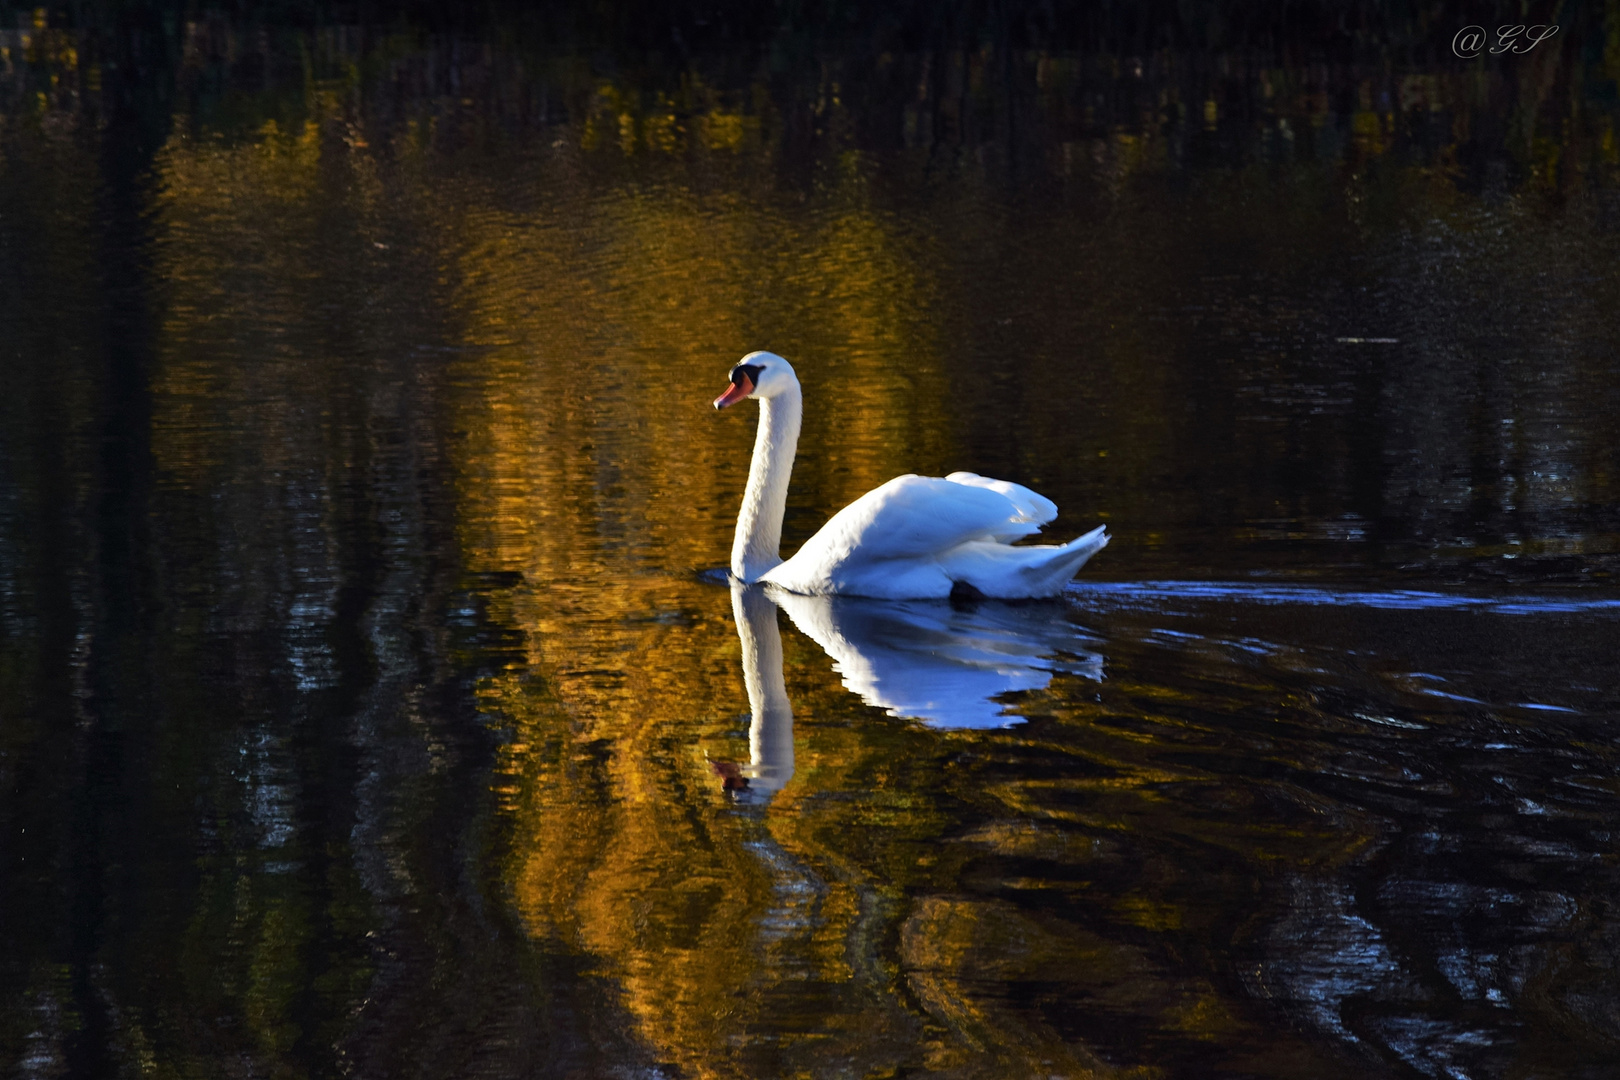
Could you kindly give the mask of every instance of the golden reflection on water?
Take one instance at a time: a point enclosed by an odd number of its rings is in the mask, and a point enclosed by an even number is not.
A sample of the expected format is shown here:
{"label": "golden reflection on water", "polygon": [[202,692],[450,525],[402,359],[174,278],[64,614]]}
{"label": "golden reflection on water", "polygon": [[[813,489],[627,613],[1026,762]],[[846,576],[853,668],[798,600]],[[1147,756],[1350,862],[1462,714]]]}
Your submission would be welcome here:
{"label": "golden reflection on water", "polygon": [[[754,434],[748,409],[717,416],[708,405],[735,357],[760,346],[788,354],[806,382],[808,407],[785,539],[791,546],[838,506],[899,472],[960,468],[940,330],[926,315],[975,284],[937,280],[929,242],[871,203],[858,156],[847,157],[813,213],[780,193],[647,182],[601,184],[569,150],[537,166],[523,198],[499,197],[464,170],[437,173],[402,136],[387,183],[374,150],[340,123],[337,103],[315,92],[312,120],[229,145],[175,136],[158,157],[164,323],[155,384],[154,453],[165,480],[192,493],[238,489],[295,466],[299,448],[343,429],[320,411],[350,394],[406,394],[413,379],[431,383],[452,479],[456,544],[467,575],[522,575],[493,616],[523,634],[527,663],[483,679],[478,700],[493,725],[511,730],[493,784],[513,833],[504,879],[531,934],[585,951],[617,985],[645,1043],[688,1076],[748,1075],[766,1055],[783,1067],[842,1058],[869,1075],[915,1060],[962,1075],[1115,1075],[1097,1056],[1010,1000],[1001,983],[1063,984],[1196,1039],[1222,1039],[1242,1024],[1207,979],[1168,976],[1151,951],[1062,918],[956,892],[950,864],[971,848],[1017,858],[1054,840],[1031,822],[1058,823],[1098,838],[1095,849],[1042,852],[1066,868],[1100,856],[1110,836],[1150,830],[1257,864],[1297,868],[1345,863],[1369,841],[1365,822],[1301,827],[1189,811],[1176,797],[1215,780],[1196,768],[1163,765],[1166,741],[1217,742],[1222,733],[1178,718],[1171,687],[1116,678],[1110,692],[1130,702],[1137,728],[1091,724],[1099,712],[1060,686],[1030,696],[1025,709],[1056,718],[1096,775],[1010,778],[950,793],[991,819],[950,846],[934,843],[949,822],[936,789],[907,772],[950,755],[953,738],[864,711],[840,686],[813,642],[785,629],[787,689],[796,713],[795,773],[773,798],[734,803],[722,794],[714,763],[747,758],[741,652],[726,593],[694,573],[724,563]],[[407,260],[446,341],[443,369],[377,366],[357,388],[343,359],[389,340],[413,348],[399,296],[367,306],[402,277]],[[1198,940],[1197,906],[1164,899],[1197,891],[1175,867],[1154,867],[1108,902],[1110,918],[1168,940]],[[1172,440],[1167,370],[1126,361],[1111,366],[1141,445]],[[682,136],[656,111],[634,117],[604,89],[582,137],[669,150]],[[288,345],[277,336],[312,303],[349,304],[366,347],[336,339]],[[348,241],[378,268],[343,296],[319,296],[336,199]],[[1072,408],[1049,400],[1030,406],[1046,445],[1072,446]],[[710,149],[738,150],[748,133],[718,110],[699,124]],[[1351,129],[1367,154],[1382,152],[1387,131],[1370,112]],[[1132,326],[1103,344],[1129,359],[1152,352]],[[1122,135],[1115,149],[1128,172],[1159,152]],[[1215,714],[1244,708],[1243,687],[1205,695]],[[358,444],[335,456],[351,466],[365,457]],[[1305,1052],[1278,1041],[1278,1061]],[[266,1008],[264,1040],[280,1038]],[[1136,243],[1175,244],[1168,232]]]}
{"label": "golden reflection on water", "polygon": [[[931,289],[886,219],[863,206],[858,174],[826,215],[786,217],[767,202],[663,188],[596,193],[564,177],[541,208],[496,209],[433,178],[393,199],[405,218],[434,205],[425,241],[456,322],[455,353],[444,375],[461,554],[467,574],[522,574],[497,618],[525,634],[527,667],[486,678],[478,697],[493,721],[513,731],[493,783],[514,828],[508,876],[514,902],[534,934],[586,950],[617,983],[646,1043],[691,1075],[737,1075],[750,1031],[776,1023],[784,1000],[806,1020],[773,1051],[792,1056],[796,1038],[889,1068],[910,1052],[919,1022],[876,946],[898,917],[899,879],[879,880],[827,838],[874,825],[903,844],[932,834],[940,820],[923,799],[892,788],[889,755],[914,749],[917,736],[892,723],[875,738],[839,724],[801,749],[794,779],[768,806],[741,813],[722,794],[712,763],[746,758],[737,718],[748,711],[725,591],[699,581],[694,570],[723,564],[752,443],[752,416],[716,414],[708,404],[732,360],[752,346],[772,345],[798,358],[813,402],[794,494],[810,520],[901,471],[944,467],[949,438],[919,417],[947,417],[933,344],[910,299]],[[365,145],[324,143],[319,121],[288,131],[267,123],[255,140],[227,146],[175,136],[159,157],[165,321],[155,386],[154,448],[160,472],[176,491],[261,492],[258,513],[273,513],[279,483],[331,485],[341,476],[297,478],[299,450],[333,435],[333,418],[308,406],[388,385],[343,385],[357,373],[337,342],[279,341],[321,270],[322,203],[335,197],[352,210],[353,243],[386,253],[406,225],[379,221],[376,170]],[[791,646],[798,665],[826,676],[824,658],[801,638]],[[953,998],[941,1047],[962,1037],[966,1004]],[[809,800],[828,791],[856,796],[818,808]],[[847,713],[842,691],[829,681],[819,692]],[[362,309],[354,317],[372,333],[388,332]],[[278,909],[273,897],[261,919],[271,934]]]}
{"label": "golden reflection on water", "polygon": [[[553,212],[468,214],[459,273],[467,341],[485,349],[457,372],[459,534],[468,569],[525,576],[508,617],[529,635],[529,671],[492,677],[480,691],[485,708],[516,732],[502,762],[501,792],[517,829],[508,878],[532,933],[578,944],[616,979],[647,1043],[692,1076],[747,1075],[768,1029],[783,1061],[854,1057],[866,1071],[892,1068],[922,1047],[929,1067],[987,1076],[1112,1074],[1101,1062],[1005,1001],[982,980],[1065,981],[1084,969],[1122,1004],[1163,1010],[1168,1026],[1212,1030],[1231,1023],[1209,985],[1164,986],[1146,956],[1058,919],[1045,926],[994,903],[939,896],[908,907],[907,889],[931,880],[929,846],[946,819],[905,777],[906,765],[942,753],[941,738],[864,712],[833,681],[826,658],[801,636],[786,635],[797,729],[793,780],[767,804],[739,812],[722,795],[712,762],[744,759],[742,659],[725,592],[684,571],[723,563],[751,444],[752,416],[715,415],[708,403],[727,366],[767,324],[782,338],[838,346],[802,357],[812,401],[795,499],[821,513],[893,475],[946,457],[945,408],[927,333],[893,298],[931,288],[892,253],[897,242],[883,218],[850,205],[807,227],[740,200],[701,205],[684,190],[651,190],[575,202]],[[1065,820],[1107,832],[1156,811],[1162,787],[1197,779],[1148,764],[1151,749],[1103,738],[1095,756],[1110,772],[1104,781],[1014,783],[980,793],[1004,815]],[[1181,927],[1176,907],[1127,895],[1122,917],[1153,930]],[[1091,797],[1080,819],[1055,804],[1079,790]],[[889,966],[881,941],[898,932],[901,971]],[[1253,847],[1252,833],[1198,839]],[[881,832],[876,851],[848,839]],[[1056,698],[1040,706],[1062,714],[1075,711]]]}
{"label": "golden reflection on water", "polygon": [[[760,845],[820,866],[842,862],[796,825],[795,808],[807,791],[832,790],[871,753],[844,737],[804,751],[794,780],[759,820],[730,807],[707,759],[745,758],[733,733],[748,708],[725,593],[685,573],[723,563],[752,441],[752,424],[708,406],[728,366],[768,324],[784,339],[840,343],[849,395],[814,394],[811,456],[833,502],[872,486],[910,464],[909,428],[894,406],[940,390],[901,375],[928,355],[892,299],[913,290],[881,218],[853,206],[808,229],[740,201],[695,207],[692,195],[674,190],[617,194],[551,215],[476,215],[467,220],[460,304],[467,313],[468,340],[490,350],[466,367],[455,425],[468,433],[457,461],[463,554],[470,569],[520,572],[531,585],[512,617],[530,634],[532,676],[499,676],[483,688],[483,702],[517,731],[504,763],[517,833],[510,876],[517,905],[535,933],[579,943],[616,977],[648,1043],[691,1075],[734,1075],[740,1040],[769,1017],[775,981],[859,985],[858,998],[820,1018],[816,1039],[841,1038],[864,1056],[884,1053],[883,1027],[914,1023],[892,998],[893,972],[851,970],[870,945],[850,938],[882,902],[853,867],[833,881],[808,868],[775,871]],[[806,897],[784,899],[784,875],[808,881]],[[802,297],[800,310],[759,310],[783,294]],[[832,382],[828,364],[807,356],[809,378]],[[892,807],[885,816],[917,816],[913,807]]]}

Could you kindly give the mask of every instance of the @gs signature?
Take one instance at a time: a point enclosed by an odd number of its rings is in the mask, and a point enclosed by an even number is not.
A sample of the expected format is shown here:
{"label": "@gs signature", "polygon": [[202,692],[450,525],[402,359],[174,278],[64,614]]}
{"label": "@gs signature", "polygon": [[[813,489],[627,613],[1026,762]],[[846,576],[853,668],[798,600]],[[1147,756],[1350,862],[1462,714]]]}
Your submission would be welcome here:
{"label": "@gs signature", "polygon": [[[1499,27],[1496,32],[1497,43],[1489,47],[1488,51],[1495,55],[1511,52],[1516,54],[1528,52],[1544,40],[1556,34],[1559,28],[1557,24],[1534,25],[1508,25]],[[1472,59],[1486,51],[1487,33],[1481,25],[1469,25],[1458,31],[1452,42],[1453,53],[1461,58]]]}

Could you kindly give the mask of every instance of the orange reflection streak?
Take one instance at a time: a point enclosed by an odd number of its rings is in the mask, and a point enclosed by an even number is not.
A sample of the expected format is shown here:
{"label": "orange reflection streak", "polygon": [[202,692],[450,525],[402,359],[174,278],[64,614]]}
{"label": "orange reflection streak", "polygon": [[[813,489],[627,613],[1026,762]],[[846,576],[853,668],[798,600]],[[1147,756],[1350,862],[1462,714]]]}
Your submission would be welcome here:
{"label": "orange reflection streak", "polygon": [[[513,676],[490,681],[483,699],[519,732],[503,766],[512,780],[505,793],[518,830],[510,875],[517,903],[534,932],[580,943],[616,978],[645,1040],[691,1075],[736,1075],[738,1042],[770,1000],[763,987],[786,977],[848,982],[851,927],[863,918],[854,875],[828,886],[809,924],[781,906],[779,874],[757,853],[758,826],[729,809],[700,749],[737,757],[727,738],[747,709],[725,593],[686,576],[690,569],[724,563],[754,433],[751,415],[717,417],[708,403],[731,361],[756,344],[791,350],[814,380],[809,483],[795,483],[800,499],[836,504],[914,465],[906,406],[940,385],[926,374],[930,351],[901,313],[915,284],[879,217],[851,207],[810,228],[789,226],[767,206],[658,190],[594,196],[570,190],[557,207],[526,214],[476,212],[462,222],[461,294],[468,341],[488,351],[463,365],[456,428],[468,432],[457,458],[462,552],[471,570],[521,571],[532,587],[516,620],[530,632],[531,663],[554,689],[554,697]],[[769,963],[768,920],[794,929],[814,967],[796,976]],[[826,845],[809,836],[778,835],[784,815],[768,815],[766,843],[822,857]],[[802,775],[811,786],[838,777],[822,753],[810,752]],[[778,797],[784,809],[795,802],[797,781]]]}

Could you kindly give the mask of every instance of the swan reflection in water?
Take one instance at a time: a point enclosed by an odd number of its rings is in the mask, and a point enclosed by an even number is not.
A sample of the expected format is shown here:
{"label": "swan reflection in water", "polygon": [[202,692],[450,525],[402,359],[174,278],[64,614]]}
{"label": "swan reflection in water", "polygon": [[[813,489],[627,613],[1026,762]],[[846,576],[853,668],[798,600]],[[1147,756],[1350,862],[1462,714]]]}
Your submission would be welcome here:
{"label": "swan reflection in water", "polygon": [[790,781],[794,770],[792,708],[785,689],[782,648],[775,605],[761,586],[748,587],[734,580],[731,585],[732,608],[740,639],[744,680],[751,711],[749,734],[750,762],[746,765],[723,761],[710,762],[726,791],[751,793],[755,798],[767,799]]}
{"label": "swan reflection in water", "polygon": [[1055,673],[1063,672],[1101,681],[1104,663],[1096,639],[1066,620],[1061,606],[1050,602],[1015,603],[987,600],[959,606],[945,600],[887,601],[853,597],[796,595],[769,586],[771,599],[788,613],[796,627],[831,656],[846,688],[891,716],[918,719],[938,728],[994,728],[1021,722],[994,698],[1007,693],[1045,688]]}
{"label": "swan reflection in water", "polygon": [[829,654],[845,688],[894,717],[919,719],[941,729],[1004,727],[1022,720],[995,699],[1010,692],[1042,689],[1060,672],[1101,681],[1104,667],[1098,640],[1067,620],[1059,604],[985,601],[960,606],[948,601],[888,601],[854,597],[797,595],[772,586],[748,586],[732,581],[732,604],[741,643],[744,679],[751,708],[749,764],[712,763],[725,788],[767,799],[791,779],[794,766],[791,704],[786,694],[777,608],[785,610],[796,627]]}

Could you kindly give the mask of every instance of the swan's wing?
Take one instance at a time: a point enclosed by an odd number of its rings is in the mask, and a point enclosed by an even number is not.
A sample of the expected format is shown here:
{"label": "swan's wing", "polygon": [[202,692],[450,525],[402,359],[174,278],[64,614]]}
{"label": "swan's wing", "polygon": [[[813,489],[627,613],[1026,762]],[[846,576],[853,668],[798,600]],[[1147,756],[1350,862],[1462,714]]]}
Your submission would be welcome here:
{"label": "swan's wing", "polygon": [[837,546],[858,549],[866,558],[895,559],[931,556],[970,540],[999,539],[1005,542],[1038,532],[1042,524],[1056,514],[1055,507],[1043,498],[1016,485],[1004,485],[1046,504],[1052,514],[1040,518],[1029,513],[1030,506],[991,485],[1004,483],[973,477],[981,483],[967,484],[951,479],[906,475],[895,478],[868,493],[835,514],[811,542],[823,539]]}
{"label": "swan's wing", "polygon": [[1006,497],[1017,509],[1020,522],[1033,523],[1038,526],[1047,524],[1056,518],[1057,508],[1053,502],[1034,491],[1016,483],[988,478],[970,472],[960,471],[949,474],[945,479],[958,484],[983,488],[996,492]]}
{"label": "swan's wing", "polygon": [[[964,543],[977,540],[1005,543],[1036,532],[1056,511],[1050,502],[1020,486],[973,476],[974,484],[949,479],[904,475],[887,482],[842,509],[788,561],[763,577],[795,592],[813,593],[855,591],[881,587],[875,595],[922,596],[949,594],[951,582],[932,560],[941,554]],[[909,581],[910,572],[938,578],[938,582]],[[865,570],[882,575],[881,583],[867,582]],[[1052,512],[1041,518],[1041,502]],[[996,484],[1014,490],[1004,493]]]}

